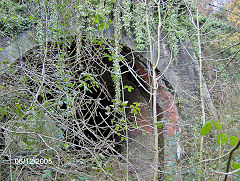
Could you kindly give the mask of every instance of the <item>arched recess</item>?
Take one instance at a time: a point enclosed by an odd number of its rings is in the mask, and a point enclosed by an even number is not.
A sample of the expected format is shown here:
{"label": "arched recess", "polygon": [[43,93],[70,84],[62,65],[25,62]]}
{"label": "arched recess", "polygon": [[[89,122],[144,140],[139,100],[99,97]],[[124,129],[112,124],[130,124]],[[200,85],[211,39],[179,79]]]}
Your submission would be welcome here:
{"label": "arched recess", "polygon": [[[123,46],[120,54],[124,60],[120,65],[121,67],[124,98],[123,102],[127,101],[125,107],[126,117],[120,109],[122,109],[121,103],[115,109],[114,101],[115,89],[114,87],[111,54],[110,50],[111,46],[111,41],[97,38],[92,40],[85,37],[81,43],[81,47],[77,47],[74,40],[72,45],[63,51],[57,44],[49,44],[48,50],[44,56],[40,53],[45,52],[38,47],[36,47],[28,51],[16,62],[14,67],[18,70],[18,79],[25,81],[26,85],[30,86],[29,93],[36,96],[35,103],[41,106],[45,106],[46,111],[49,107],[56,112],[48,117],[54,117],[56,122],[56,126],[60,131],[63,140],[72,143],[73,147],[70,150],[77,153],[82,157],[86,158],[94,154],[103,154],[107,156],[113,156],[126,162],[126,153],[128,149],[129,164],[129,171],[132,176],[145,180],[151,180],[153,172],[154,138],[152,118],[151,99],[151,70],[146,64],[147,60],[127,46]],[[165,157],[164,151],[165,139],[166,135],[174,135],[178,130],[179,118],[177,114],[177,109],[174,101],[174,97],[165,84],[165,80],[159,80],[158,99],[159,141],[160,145],[159,150],[161,167],[163,166]],[[45,76],[42,86],[38,81],[43,81],[42,76],[43,68]],[[126,134],[126,125],[128,130],[128,134]],[[134,109],[138,112],[134,115]],[[128,148],[126,142],[128,138]]]}

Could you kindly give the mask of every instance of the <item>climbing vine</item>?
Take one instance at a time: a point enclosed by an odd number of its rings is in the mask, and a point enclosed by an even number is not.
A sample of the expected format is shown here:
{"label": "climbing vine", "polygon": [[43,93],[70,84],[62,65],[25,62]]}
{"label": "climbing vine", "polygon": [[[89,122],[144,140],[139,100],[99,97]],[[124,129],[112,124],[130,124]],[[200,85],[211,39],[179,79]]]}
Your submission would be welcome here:
{"label": "climbing vine", "polygon": [[120,39],[121,35],[120,14],[119,4],[117,3],[116,2],[116,7],[114,13],[114,28],[115,26],[114,34],[115,52],[114,51],[113,65],[114,79],[113,79],[115,86],[115,90],[116,94],[115,97],[117,100],[121,100],[121,84],[120,79],[121,81],[121,76],[120,63],[119,65],[120,59],[119,55],[120,53]]}

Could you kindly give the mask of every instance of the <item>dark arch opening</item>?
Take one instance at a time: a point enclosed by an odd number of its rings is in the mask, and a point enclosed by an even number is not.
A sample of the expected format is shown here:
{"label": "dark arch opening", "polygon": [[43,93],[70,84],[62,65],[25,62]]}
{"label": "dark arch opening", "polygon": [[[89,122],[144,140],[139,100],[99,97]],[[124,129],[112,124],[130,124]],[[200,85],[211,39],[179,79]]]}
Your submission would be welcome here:
{"label": "dark arch opening", "polygon": [[[80,61],[76,60],[76,44],[73,42],[71,46],[67,49],[69,59],[65,63],[67,71],[75,73],[71,77],[70,81],[72,90],[78,92],[72,106],[75,111],[72,115],[64,117],[67,118],[63,125],[69,128],[64,129],[66,140],[78,146],[73,147],[71,150],[81,150],[83,145],[86,145],[93,148],[95,146],[94,151],[98,152],[102,152],[107,155],[111,153],[120,153],[124,152],[125,140],[121,138],[125,136],[125,131],[115,131],[117,126],[114,120],[122,118],[120,113],[113,113],[113,100],[115,95],[114,84],[111,76],[112,62],[109,58],[104,56],[105,53],[110,54],[107,44],[101,51],[102,57],[94,61],[89,59],[89,57],[93,57],[102,44],[98,45],[97,43],[91,46],[91,51],[87,50],[87,53],[82,57]],[[148,103],[150,98],[148,94],[139,84],[141,84],[147,88],[146,82],[140,79],[137,81],[133,75],[128,71],[128,67],[121,62],[121,71],[126,73],[122,75],[123,84],[134,87],[134,91],[129,93],[127,89],[124,90],[125,98],[128,102],[128,106],[136,102],[143,102]],[[56,109],[60,114],[65,112],[68,107],[64,97],[56,101],[59,89],[55,91],[53,90],[43,95],[39,95],[38,100],[41,105],[44,101],[61,102]],[[136,53],[132,54],[132,50],[126,46],[122,47],[121,55],[124,56],[128,65],[132,67],[135,72],[141,74],[136,68],[135,64],[137,62],[141,62],[142,66],[146,68],[148,67],[144,64],[141,56]],[[37,61],[36,65],[37,73],[41,73],[42,66]],[[131,110],[129,107],[126,111],[129,120],[132,118]],[[87,74],[92,75],[96,84],[93,84],[93,80],[89,79],[85,81]],[[83,42],[82,50],[86,47],[87,42]],[[56,71],[52,67],[48,67],[52,72]],[[103,146],[99,143],[103,143],[103,139],[107,144]],[[92,113],[94,106],[96,106],[96,110]],[[44,85],[50,90],[51,86]],[[29,84],[34,84],[34,82],[30,80]],[[36,89],[32,89],[31,91],[36,93]],[[58,54],[54,50],[52,54]],[[83,79],[86,85],[83,85]],[[25,57],[26,61],[29,59]],[[158,108],[160,113],[162,111]],[[133,60],[134,55],[135,62]]]}
{"label": "dark arch opening", "polygon": [[[91,129],[86,129],[83,132],[89,142],[96,143],[102,139],[107,138],[109,142],[114,142],[114,153],[124,153],[125,140],[121,138],[125,137],[125,131],[115,132],[115,130],[118,126],[116,124],[115,120],[121,119],[123,115],[121,113],[109,114],[106,108],[113,110],[113,102],[115,94],[114,84],[111,72],[113,63],[106,54],[110,54],[108,45],[103,45],[105,46],[102,51],[102,56],[101,60],[96,61],[92,61],[87,57],[93,57],[102,45],[97,44],[97,39],[96,44],[92,45],[91,51],[88,51],[81,59],[83,69],[76,74],[75,75],[75,79],[86,70],[92,70],[91,74],[96,74],[102,76],[97,76],[96,81],[102,85],[98,88],[94,86],[86,93],[85,97],[93,99],[91,105],[94,105],[98,98],[100,105],[96,111],[93,117],[89,118],[91,113],[87,111],[87,106],[80,109],[81,111],[76,114],[79,123],[81,122],[81,118],[88,119],[87,125],[81,125],[85,128],[88,126]],[[135,102],[141,102],[148,103],[150,98],[148,94],[140,85],[144,86],[148,89],[146,82],[142,79],[138,77],[138,82],[129,70],[129,68],[125,65],[127,64],[134,69],[133,70],[140,74],[136,69],[135,62],[133,61],[141,62],[142,57],[135,53],[133,55],[131,49],[125,46],[123,46],[120,53],[125,59],[125,63],[120,63],[121,68],[121,72],[125,72],[123,73],[122,78],[123,85],[132,86],[134,89],[134,91],[130,92],[126,89],[124,91],[124,101],[128,101],[128,107]],[[85,144],[81,137],[73,137],[73,142],[77,144]],[[72,48],[67,51],[71,52],[71,56],[74,57],[76,53],[76,44],[73,43],[71,47]],[[80,64],[76,65],[76,60],[73,58],[68,64],[73,66],[71,67],[80,67]],[[126,113],[129,120],[133,119],[130,108],[126,108]],[[82,41],[83,48],[89,42]],[[89,86],[92,82],[88,82]],[[76,133],[75,128],[72,128]],[[144,63],[141,64],[145,67]],[[72,72],[76,72],[74,69]],[[83,92],[83,89],[79,92]],[[130,127],[131,130],[131,124]]]}

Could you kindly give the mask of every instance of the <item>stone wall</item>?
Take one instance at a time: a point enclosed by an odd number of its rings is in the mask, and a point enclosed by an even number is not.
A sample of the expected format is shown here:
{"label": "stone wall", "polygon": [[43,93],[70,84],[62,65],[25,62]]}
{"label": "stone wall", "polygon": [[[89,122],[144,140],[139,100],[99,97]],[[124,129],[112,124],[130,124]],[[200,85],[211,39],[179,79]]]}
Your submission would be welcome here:
{"label": "stone wall", "polygon": [[[158,148],[160,149],[164,149],[164,157],[160,157],[162,162],[164,161],[169,168],[175,165],[178,158],[179,159],[177,154],[179,147],[179,135],[181,131],[181,123],[185,124],[194,119],[194,116],[199,114],[199,67],[190,44],[179,44],[179,52],[176,63],[171,58],[171,52],[167,45],[167,37],[163,36],[161,43],[161,59],[158,65],[159,84],[158,97],[158,104],[161,109],[161,115],[162,121],[165,125],[164,142],[164,148]],[[139,116],[139,124],[144,124],[147,135],[143,132],[134,135],[134,132],[131,132],[133,140],[142,144],[136,144],[132,142],[133,146],[130,147],[130,159],[133,159],[133,166],[141,173],[139,177],[145,180],[151,178],[152,168],[154,135],[153,134],[151,124],[152,111],[147,99],[143,97],[138,97],[137,100],[141,99],[146,107],[144,107]],[[29,50],[36,46],[33,36],[34,32],[29,31],[22,35],[12,44],[0,52],[0,70],[2,74],[7,67]],[[138,61],[135,66],[135,70],[142,75],[149,75],[148,69],[147,65],[151,55],[147,52],[141,52]],[[136,44],[132,39],[123,34],[121,43],[133,50],[136,50]],[[204,81],[204,97],[207,104],[211,111],[214,112],[210,95]],[[111,26],[108,30],[104,31],[105,38],[112,39],[114,30]],[[157,47],[155,44],[154,49],[155,51],[154,58],[157,59]],[[143,77],[150,85],[149,77]],[[143,95],[139,91],[138,96]],[[181,108],[177,108],[177,104],[181,106]]]}

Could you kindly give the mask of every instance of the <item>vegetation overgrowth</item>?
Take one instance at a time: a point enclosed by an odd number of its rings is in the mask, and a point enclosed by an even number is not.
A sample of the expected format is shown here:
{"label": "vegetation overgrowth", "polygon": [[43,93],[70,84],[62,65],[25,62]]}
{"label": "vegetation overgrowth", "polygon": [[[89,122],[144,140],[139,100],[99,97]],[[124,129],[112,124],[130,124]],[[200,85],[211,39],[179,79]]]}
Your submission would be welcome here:
{"label": "vegetation overgrowth", "polygon": [[[204,109],[206,116],[206,122],[202,124],[203,117],[200,112],[196,117],[181,123],[189,125],[180,136],[183,157],[171,169],[180,171],[181,177],[187,180],[236,180],[240,178],[239,128],[240,110],[240,60],[239,0],[231,0],[228,4],[215,7],[212,1],[202,1],[202,5],[190,0],[146,1],[125,0],[121,2],[114,0],[53,0],[49,1],[41,0],[23,0],[19,1],[3,0],[0,3],[0,37],[12,39],[25,30],[35,29],[38,46],[29,52],[9,68],[7,73],[1,74],[0,91],[0,124],[5,140],[0,162],[0,178],[8,180],[32,180],[36,179],[63,180],[133,180],[138,178],[138,173],[131,167],[129,130],[139,129],[144,132],[133,120],[137,119],[144,104],[140,101],[129,101],[125,99],[129,93],[134,97],[134,91],[135,87],[124,82],[124,70],[134,64],[127,57],[120,54],[124,46],[120,43],[122,31],[135,41],[137,52],[151,51],[151,47],[154,43],[155,34],[159,35],[158,29],[161,29],[161,36],[167,36],[168,47],[176,63],[178,58],[179,44],[190,41],[195,54],[196,59],[203,62],[203,76],[206,81],[217,111],[218,120],[213,120],[209,111]],[[160,169],[162,180],[175,180],[174,175],[164,167]],[[103,35],[103,31],[115,27],[113,40],[107,40],[95,34]],[[42,158],[49,164],[35,165],[28,164],[26,158]],[[113,91],[109,91],[107,83],[100,77],[106,73],[111,77]],[[116,145],[125,145],[125,153],[119,151]],[[11,157],[19,160],[18,164],[8,163]],[[148,68],[152,71],[157,63],[153,61]],[[94,125],[95,118],[102,119],[98,126]],[[160,127],[166,123],[163,121],[152,125]],[[154,92],[154,85],[147,85],[150,91]],[[140,76],[135,72],[135,77]],[[99,66],[105,69],[99,70]]]}

